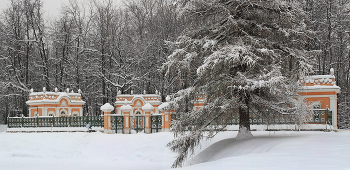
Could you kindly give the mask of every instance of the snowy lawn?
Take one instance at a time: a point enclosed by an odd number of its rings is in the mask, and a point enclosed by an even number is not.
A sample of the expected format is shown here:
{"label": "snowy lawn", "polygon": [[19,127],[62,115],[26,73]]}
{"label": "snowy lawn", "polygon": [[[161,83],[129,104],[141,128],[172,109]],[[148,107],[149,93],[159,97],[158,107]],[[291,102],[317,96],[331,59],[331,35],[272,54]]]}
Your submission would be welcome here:
{"label": "snowy lawn", "polygon": [[[93,169],[105,169],[146,170],[169,169],[174,160],[176,154],[171,152],[165,145],[173,138],[173,134],[164,132],[153,134],[135,134],[125,135],[119,134],[109,135],[98,132],[94,133],[85,133],[81,132],[71,133],[10,133],[0,132],[0,169],[7,170],[14,170],[18,169],[29,170],[64,169],[84,170]],[[202,148],[195,150],[199,154],[188,161],[183,169],[189,170],[218,169],[222,170],[231,169],[308,169],[350,169],[350,131],[332,132],[298,132],[286,131],[274,132],[258,131],[252,132],[255,138],[247,140],[236,140],[231,137],[236,137],[237,131],[231,131],[220,134],[212,140],[203,142]]]}

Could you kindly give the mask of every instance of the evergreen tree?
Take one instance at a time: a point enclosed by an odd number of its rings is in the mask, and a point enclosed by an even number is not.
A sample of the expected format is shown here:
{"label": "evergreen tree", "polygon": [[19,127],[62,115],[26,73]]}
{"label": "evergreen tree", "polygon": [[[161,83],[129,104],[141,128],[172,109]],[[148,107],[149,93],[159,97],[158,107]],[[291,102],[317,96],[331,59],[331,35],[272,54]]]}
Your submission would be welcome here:
{"label": "evergreen tree", "polygon": [[[178,155],[172,167],[181,166],[189,153],[193,153],[195,146],[199,145],[204,136],[211,138],[220,131],[224,130],[234,115],[239,115],[239,132],[237,138],[251,136],[249,117],[252,113],[262,115],[271,114],[294,113],[306,112],[308,107],[300,107],[300,103],[295,100],[297,94],[298,80],[313,70],[311,57],[317,52],[309,50],[308,43],[313,41],[313,32],[307,30],[308,21],[301,5],[295,1],[268,1],[248,0],[244,1],[232,0],[179,0],[175,2],[181,5],[180,15],[189,22],[190,26],[177,41],[170,44],[174,51],[168,58],[167,62],[163,64],[162,70],[167,77],[177,77],[183,89],[173,96],[175,102],[171,105],[182,117],[172,125],[172,130],[177,138],[168,144]],[[193,106],[201,95],[205,95],[205,106],[195,110]]]}

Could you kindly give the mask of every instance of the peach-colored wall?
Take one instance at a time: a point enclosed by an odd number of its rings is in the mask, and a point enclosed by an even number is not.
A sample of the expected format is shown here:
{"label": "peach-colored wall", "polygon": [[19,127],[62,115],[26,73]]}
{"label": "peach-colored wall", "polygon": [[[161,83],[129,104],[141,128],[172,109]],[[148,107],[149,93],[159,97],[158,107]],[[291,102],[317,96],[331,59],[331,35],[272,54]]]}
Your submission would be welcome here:
{"label": "peach-colored wall", "polygon": [[330,105],[330,98],[328,97],[311,97],[309,98],[305,98],[304,101],[305,102],[309,104],[312,102],[319,101],[321,104],[321,109],[327,109],[327,106],[329,109]]}

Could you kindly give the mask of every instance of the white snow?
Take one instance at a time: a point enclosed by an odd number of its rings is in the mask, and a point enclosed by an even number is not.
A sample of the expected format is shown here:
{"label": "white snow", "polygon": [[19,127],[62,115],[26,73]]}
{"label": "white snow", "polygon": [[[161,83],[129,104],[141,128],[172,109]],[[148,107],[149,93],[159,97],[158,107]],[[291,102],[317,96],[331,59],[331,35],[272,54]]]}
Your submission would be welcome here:
{"label": "white snow", "polygon": [[163,103],[159,106],[158,107],[159,110],[161,110],[168,107],[170,105],[168,104],[170,103],[167,102]]}
{"label": "white snow", "polygon": [[110,112],[115,109],[114,108],[114,107],[108,103],[105,103],[104,105],[100,107],[100,111],[101,110],[105,112]]}
{"label": "white snow", "polygon": [[7,127],[7,125],[0,125],[0,132],[5,132]]}
{"label": "white snow", "polygon": [[7,170],[48,170],[64,169],[85,170],[95,169],[114,170],[135,170],[139,169],[146,170],[150,170],[165,169],[170,167],[175,155],[165,146],[173,137],[172,133],[142,134],[104,134],[99,132],[87,133],[80,132],[72,133],[10,133],[0,132],[0,169]]}
{"label": "white snow", "polygon": [[[47,97],[52,97],[54,95],[58,95],[58,97],[56,99],[52,100],[51,99],[49,100],[45,99],[45,98],[41,100],[30,100],[26,102],[27,104],[42,103],[56,103],[60,102],[61,98],[65,97],[66,98],[77,97],[82,95],[78,93],[72,93],[60,92],[54,93],[56,92],[32,92],[34,93],[30,93],[30,98],[38,98],[38,95],[45,95]],[[85,101],[75,100],[69,100],[70,103],[79,104],[85,104]]]}
{"label": "white snow", "polygon": [[129,105],[124,105],[119,108],[123,111],[128,111],[132,110],[132,107]]}
{"label": "white snow", "polygon": [[249,132],[244,126],[243,128],[239,129],[239,131],[236,137],[234,138],[237,140],[249,139],[253,138],[253,136],[250,130]]}
{"label": "white snow", "polygon": [[143,106],[142,105],[142,110],[153,110],[154,108],[151,104],[147,103]]}
{"label": "white snow", "polygon": [[298,170],[321,169],[349,169],[350,163],[349,161],[350,157],[349,153],[350,151],[350,131],[336,132],[295,132],[277,131],[275,132],[252,132],[255,137],[251,139],[243,140],[237,140],[233,138],[228,138],[215,143],[210,146],[186,163],[186,165],[193,165],[183,168],[187,170],[195,170],[218,169],[222,170],[229,169],[264,169],[268,170],[275,169],[293,170],[298,169]]}
{"label": "white snow", "polygon": [[[146,170],[169,169],[175,158],[176,154],[171,152],[165,145],[173,139],[173,134],[168,132],[163,132],[152,134],[104,134],[99,132],[91,133],[78,132],[74,133],[10,133],[0,132],[0,161],[1,169],[21,170],[68,169],[105,169],[103,170],[116,169],[120,170],[139,169]],[[238,140],[234,138],[237,134],[237,131],[229,131],[218,134],[213,140],[203,140],[201,149],[199,146],[195,151],[197,156],[188,160],[182,169],[191,170],[195,170],[218,169],[222,170],[235,169],[257,169],[261,170],[282,169],[299,169],[303,170],[318,169],[349,169],[350,165],[350,131],[331,132],[313,131],[278,131],[274,132],[262,131],[253,131],[254,138]]]}
{"label": "white snow", "polygon": [[[85,127],[46,127],[28,128],[24,127],[22,128],[8,128],[7,130],[5,129],[6,132],[41,132],[88,132],[89,130]],[[98,127],[92,126],[92,130],[104,132],[104,128],[102,127]]]}

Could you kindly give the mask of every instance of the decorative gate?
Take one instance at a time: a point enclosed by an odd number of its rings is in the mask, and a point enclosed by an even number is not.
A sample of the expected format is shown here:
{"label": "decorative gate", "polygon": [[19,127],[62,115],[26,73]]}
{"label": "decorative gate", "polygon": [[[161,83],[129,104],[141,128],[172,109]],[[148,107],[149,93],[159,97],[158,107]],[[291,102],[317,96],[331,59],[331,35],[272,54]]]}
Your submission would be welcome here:
{"label": "decorative gate", "polygon": [[162,116],[160,115],[152,115],[151,118],[151,133],[153,133],[160,132],[162,128]]}
{"label": "decorative gate", "polygon": [[115,130],[115,133],[123,133],[124,125],[124,117],[122,116],[111,116],[111,130]]}
{"label": "decorative gate", "polygon": [[137,134],[138,133],[144,131],[145,122],[145,118],[144,115],[141,115],[140,112],[137,112],[135,116],[130,116],[130,126],[131,130],[135,130]]}

